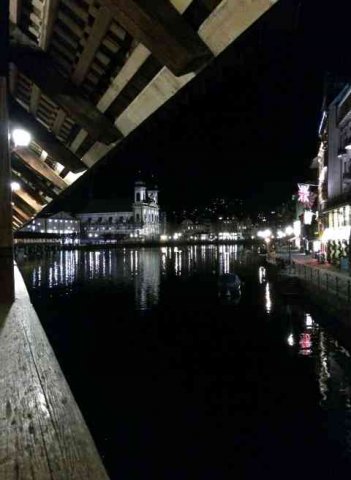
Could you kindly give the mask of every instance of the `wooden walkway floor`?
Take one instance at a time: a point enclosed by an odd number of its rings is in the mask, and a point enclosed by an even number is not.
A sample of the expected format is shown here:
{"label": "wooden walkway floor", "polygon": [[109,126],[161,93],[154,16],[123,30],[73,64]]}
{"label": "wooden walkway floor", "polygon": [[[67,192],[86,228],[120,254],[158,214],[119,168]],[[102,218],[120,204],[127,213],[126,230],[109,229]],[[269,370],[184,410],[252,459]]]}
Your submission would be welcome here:
{"label": "wooden walkway floor", "polygon": [[10,308],[0,307],[0,480],[109,480],[88,429],[61,370],[29,298],[27,291],[20,273],[16,268],[15,274],[16,286],[16,300]]}

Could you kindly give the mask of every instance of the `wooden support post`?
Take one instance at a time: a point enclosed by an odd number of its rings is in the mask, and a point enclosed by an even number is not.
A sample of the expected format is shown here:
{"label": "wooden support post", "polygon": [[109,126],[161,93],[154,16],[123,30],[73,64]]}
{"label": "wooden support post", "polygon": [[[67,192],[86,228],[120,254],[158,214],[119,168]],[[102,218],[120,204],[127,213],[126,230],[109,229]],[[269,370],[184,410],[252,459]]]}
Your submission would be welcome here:
{"label": "wooden support post", "polygon": [[8,87],[8,35],[9,7],[8,0],[4,0],[2,3],[0,19],[0,287],[0,303],[5,304],[11,304],[14,300],[13,242],[12,221],[11,184],[11,172],[9,152],[8,111],[7,101]]}

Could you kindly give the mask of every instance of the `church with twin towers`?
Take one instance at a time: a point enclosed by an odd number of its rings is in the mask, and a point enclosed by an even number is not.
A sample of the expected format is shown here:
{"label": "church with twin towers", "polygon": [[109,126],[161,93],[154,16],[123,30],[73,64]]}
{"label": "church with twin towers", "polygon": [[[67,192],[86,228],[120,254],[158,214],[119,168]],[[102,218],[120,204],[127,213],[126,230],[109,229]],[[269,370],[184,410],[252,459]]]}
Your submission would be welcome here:
{"label": "church with twin towers", "polygon": [[80,219],[82,232],[82,236],[92,239],[113,237],[118,238],[126,237],[149,240],[158,240],[161,232],[161,218],[158,195],[158,189],[156,186],[148,187],[144,181],[136,181],[134,185],[134,191],[133,202],[128,199],[93,200],[79,213],[76,216]]}

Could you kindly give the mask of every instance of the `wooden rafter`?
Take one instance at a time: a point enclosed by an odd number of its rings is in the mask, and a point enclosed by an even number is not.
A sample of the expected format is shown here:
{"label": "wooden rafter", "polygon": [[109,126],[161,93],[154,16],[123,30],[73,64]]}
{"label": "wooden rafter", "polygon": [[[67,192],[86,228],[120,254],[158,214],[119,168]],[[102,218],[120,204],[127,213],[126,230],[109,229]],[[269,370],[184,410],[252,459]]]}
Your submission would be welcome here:
{"label": "wooden rafter", "polygon": [[207,46],[168,0],[128,0],[99,0],[104,5],[110,8],[123,28],[135,38],[143,43],[155,56],[162,64],[167,66],[175,75],[182,75],[197,70],[205,65],[211,57],[211,53]]}
{"label": "wooden rafter", "polygon": [[52,158],[68,168],[75,173],[78,173],[86,169],[86,166],[81,162],[77,156],[68,149],[60,142],[44,127],[30,115],[16,102],[12,101],[10,105],[10,115],[12,126],[20,125],[31,133],[35,140]]}
{"label": "wooden rafter", "polygon": [[15,24],[18,24],[20,16],[22,0],[10,0],[10,21]]}
{"label": "wooden rafter", "polygon": [[97,51],[111,24],[113,17],[110,10],[105,7],[101,7],[98,12],[83,51],[75,68],[71,78],[76,85],[80,85],[84,79],[89,69]]}
{"label": "wooden rafter", "polygon": [[43,205],[38,202],[28,193],[22,188],[20,188],[14,192],[14,195],[17,196],[31,208],[36,213],[38,213],[43,207]]}
{"label": "wooden rafter", "polygon": [[30,218],[30,216],[26,213],[14,202],[13,205],[13,209],[16,213],[17,217],[21,219],[24,222],[28,221]]}
{"label": "wooden rafter", "polygon": [[61,109],[59,109],[56,116],[52,129],[53,133],[57,136],[59,136],[61,128],[65,120],[66,116],[65,112]]}
{"label": "wooden rafter", "polygon": [[91,137],[96,140],[108,144],[113,143],[123,137],[110,120],[106,117],[88,100],[81,96],[80,90],[72,82],[61,75],[57,70],[49,56],[41,51],[18,44],[12,44],[11,51],[11,59],[13,63],[47,95],[58,105],[64,110],[82,127],[86,129]]}
{"label": "wooden rafter", "polygon": [[48,48],[57,15],[58,7],[60,0],[44,0],[43,9],[42,7],[41,27],[40,31],[39,44],[40,48],[46,51]]}
{"label": "wooden rafter", "polygon": [[24,148],[16,148],[15,152],[20,159],[28,166],[40,175],[60,189],[62,190],[68,187],[66,182],[51,168],[38,157],[31,153],[28,149]]}

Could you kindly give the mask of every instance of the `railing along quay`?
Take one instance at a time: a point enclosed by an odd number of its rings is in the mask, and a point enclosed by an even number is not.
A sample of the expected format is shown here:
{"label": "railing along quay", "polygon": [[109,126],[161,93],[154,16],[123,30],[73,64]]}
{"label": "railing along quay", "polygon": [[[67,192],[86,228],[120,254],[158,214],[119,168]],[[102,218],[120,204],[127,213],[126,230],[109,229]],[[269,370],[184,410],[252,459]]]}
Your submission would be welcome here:
{"label": "railing along quay", "polygon": [[299,278],[316,286],[318,290],[323,290],[334,295],[339,299],[345,300],[349,303],[351,303],[351,276],[350,278],[343,274],[337,272],[329,271],[325,269],[293,261],[293,270]]}

